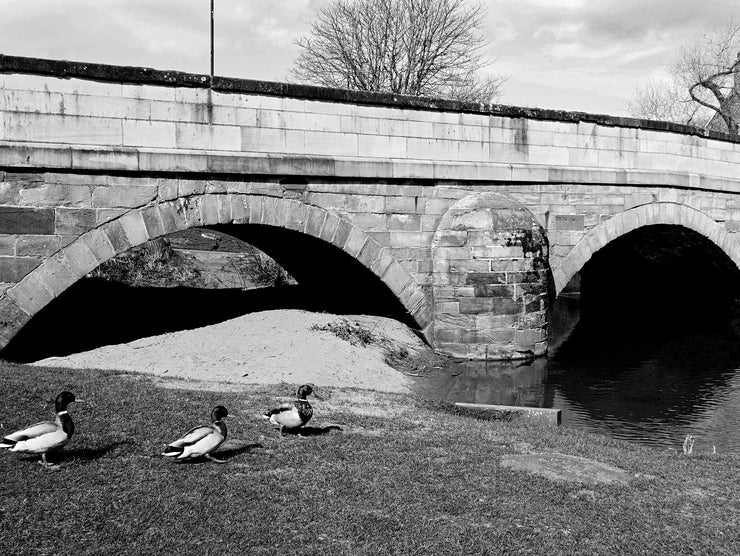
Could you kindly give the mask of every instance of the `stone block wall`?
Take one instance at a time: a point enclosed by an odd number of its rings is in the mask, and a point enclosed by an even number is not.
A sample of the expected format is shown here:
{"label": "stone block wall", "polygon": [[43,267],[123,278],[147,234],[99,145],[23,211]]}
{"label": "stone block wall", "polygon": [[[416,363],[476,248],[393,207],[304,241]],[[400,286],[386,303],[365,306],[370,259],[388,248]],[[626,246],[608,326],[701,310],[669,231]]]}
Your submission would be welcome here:
{"label": "stone block wall", "polygon": [[148,239],[184,227],[225,223],[282,226],[319,237],[355,256],[391,288],[430,339],[449,353],[472,357],[515,357],[544,352],[545,278],[551,270],[557,291],[594,251],[630,228],[657,222],[674,222],[702,232],[740,264],[736,239],[740,229],[740,144],[727,136],[677,126],[583,114],[485,106],[242,81],[148,70],[45,61],[39,74],[0,55],[0,169],[0,344],[8,340],[11,332],[73,282],[108,257]]}

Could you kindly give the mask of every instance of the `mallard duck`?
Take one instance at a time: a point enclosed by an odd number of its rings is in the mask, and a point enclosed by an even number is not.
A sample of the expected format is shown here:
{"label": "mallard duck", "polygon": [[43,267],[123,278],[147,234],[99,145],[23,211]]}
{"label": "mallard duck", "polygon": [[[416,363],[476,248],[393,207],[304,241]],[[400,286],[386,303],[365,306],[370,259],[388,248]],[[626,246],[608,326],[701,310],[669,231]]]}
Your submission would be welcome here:
{"label": "mallard duck", "polygon": [[188,431],[185,435],[168,445],[162,455],[168,457],[175,457],[179,459],[192,459],[204,456],[211,461],[218,463],[225,463],[225,460],[219,460],[210,455],[222,445],[227,436],[227,425],[222,421],[228,414],[228,410],[223,406],[218,405],[211,412],[212,425],[197,426]]}
{"label": "mallard duck", "polygon": [[57,467],[46,460],[47,453],[57,451],[69,442],[74,432],[74,424],[67,410],[68,404],[77,401],[72,393],[65,390],[56,396],[55,404],[56,418],[55,422],[41,422],[6,436],[0,443],[0,448],[6,448],[14,452],[41,454],[41,459],[38,463],[48,468]]}
{"label": "mallard duck", "polygon": [[275,425],[279,426],[281,434],[286,430],[295,430],[307,424],[313,415],[313,410],[306,397],[313,394],[317,399],[322,399],[318,394],[313,391],[317,388],[311,384],[306,384],[299,387],[297,391],[296,399],[290,403],[284,404],[274,409],[270,409],[264,413],[263,417]]}

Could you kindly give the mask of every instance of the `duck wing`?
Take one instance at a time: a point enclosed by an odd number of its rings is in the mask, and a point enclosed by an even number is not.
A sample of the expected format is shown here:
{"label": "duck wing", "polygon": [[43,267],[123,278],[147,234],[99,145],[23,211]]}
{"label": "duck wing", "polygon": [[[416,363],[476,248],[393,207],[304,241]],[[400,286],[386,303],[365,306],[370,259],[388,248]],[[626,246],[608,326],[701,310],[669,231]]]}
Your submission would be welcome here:
{"label": "duck wing", "polygon": [[20,430],[16,431],[11,434],[6,436],[0,443],[0,447],[12,447],[18,442],[36,438],[40,436],[56,432],[60,429],[57,424],[52,422],[40,422]]}
{"label": "duck wing", "polygon": [[212,426],[199,426],[192,429],[181,438],[168,445],[163,455],[168,456],[174,456],[181,459],[188,458],[195,458],[203,456],[217,449],[225,440],[225,435],[222,434],[218,427]]}
{"label": "duck wing", "polygon": [[204,425],[202,426],[197,426],[193,428],[180,438],[169,444],[168,446],[176,448],[180,448],[192,445],[203,439],[206,436],[214,432],[213,427]]}
{"label": "duck wing", "polygon": [[289,406],[278,412],[273,412],[269,418],[270,422],[276,425],[284,427],[288,429],[296,428],[304,425],[306,421],[299,411],[297,407],[293,406]]}
{"label": "duck wing", "polygon": [[63,429],[56,424],[51,422],[41,422],[13,433],[4,438],[0,446],[8,448],[12,451],[16,452],[39,453],[44,453],[58,449],[65,445],[69,440],[69,436],[65,433]]}
{"label": "duck wing", "polygon": [[264,418],[269,419],[273,416],[288,411],[295,409],[294,404],[283,404],[276,408],[270,409],[263,414]]}

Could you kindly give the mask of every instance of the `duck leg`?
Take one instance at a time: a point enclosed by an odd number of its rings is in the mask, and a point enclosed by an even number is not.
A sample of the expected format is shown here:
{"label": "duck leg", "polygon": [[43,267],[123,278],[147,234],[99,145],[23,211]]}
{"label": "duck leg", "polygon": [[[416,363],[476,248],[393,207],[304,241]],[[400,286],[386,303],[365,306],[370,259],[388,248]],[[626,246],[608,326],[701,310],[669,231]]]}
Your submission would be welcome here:
{"label": "duck leg", "polygon": [[206,454],[205,457],[209,460],[215,463],[223,464],[226,463],[226,460],[217,459],[209,454]]}
{"label": "duck leg", "polygon": [[57,469],[59,466],[52,463],[49,463],[46,458],[46,453],[42,453],[41,458],[41,459],[38,463],[48,469]]}

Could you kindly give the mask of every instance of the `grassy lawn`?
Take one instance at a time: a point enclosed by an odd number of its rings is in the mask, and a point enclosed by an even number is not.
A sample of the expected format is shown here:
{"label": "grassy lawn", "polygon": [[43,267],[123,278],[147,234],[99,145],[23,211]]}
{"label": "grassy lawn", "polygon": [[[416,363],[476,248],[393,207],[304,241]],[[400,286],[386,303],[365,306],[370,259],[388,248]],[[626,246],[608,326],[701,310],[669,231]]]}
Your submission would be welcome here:
{"label": "grassy lawn", "polygon": [[[306,438],[282,437],[258,416],[281,396],[291,395],[292,386],[257,387],[229,393],[161,387],[147,377],[101,372],[35,368],[0,363],[0,435],[53,416],[53,397],[66,388],[87,402],[69,407],[77,428],[74,438],[56,459],[62,465],[58,471],[45,470],[30,456],[0,452],[0,552],[4,554],[429,554],[740,554],[740,457],[723,455],[692,456],[635,446],[566,428],[544,429],[513,423],[485,421],[451,413],[441,406],[403,396],[334,388],[326,401],[315,402],[314,428],[340,425],[342,429]],[[550,451],[586,457],[624,468],[632,477],[628,486],[593,486],[558,482],[499,466],[504,454]],[[211,408],[219,403],[229,408],[229,438],[217,455],[228,460],[226,464],[174,462],[159,455],[165,445],[195,424],[207,421]]]}

